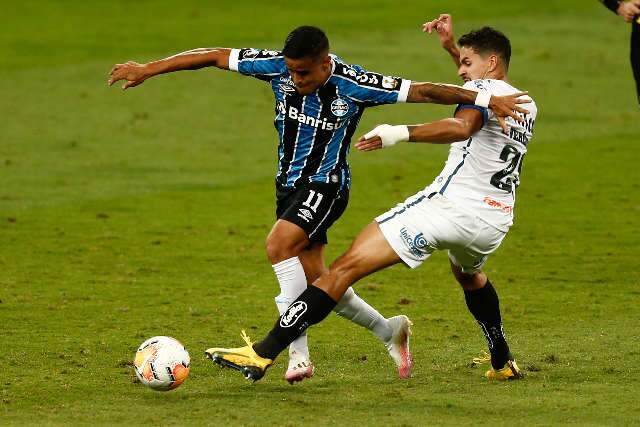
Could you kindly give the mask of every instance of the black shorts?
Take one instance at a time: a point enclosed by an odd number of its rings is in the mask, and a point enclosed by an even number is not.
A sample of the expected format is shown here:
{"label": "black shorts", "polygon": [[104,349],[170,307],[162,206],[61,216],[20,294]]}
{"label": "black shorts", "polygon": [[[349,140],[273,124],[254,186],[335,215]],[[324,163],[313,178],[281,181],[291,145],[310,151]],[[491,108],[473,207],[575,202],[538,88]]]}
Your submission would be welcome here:
{"label": "black shorts", "polygon": [[277,218],[291,222],[301,227],[306,233],[311,243],[328,243],[327,231],[330,227],[344,212],[348,203],[349,193],[347,189],[340,190],[340,183],[332,183],[310,182],[294,188],[289,188],[276,185],[276,193],[277,201],[276,214]]}

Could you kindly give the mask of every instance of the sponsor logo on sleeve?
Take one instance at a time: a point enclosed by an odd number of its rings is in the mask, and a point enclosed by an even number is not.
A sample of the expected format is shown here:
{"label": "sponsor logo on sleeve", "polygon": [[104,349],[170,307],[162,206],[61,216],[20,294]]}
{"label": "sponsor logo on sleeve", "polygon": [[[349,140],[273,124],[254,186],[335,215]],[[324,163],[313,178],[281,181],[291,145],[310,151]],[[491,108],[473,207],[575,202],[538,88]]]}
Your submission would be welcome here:
{"label": "sponsor logo on sleeve", "polygon": [[478,89],[482,90],[486,90],[482,83],[482,81],[478,80],[477,80],[473,82]]}
{"label": "sponsor logo on sleeve", "polygon": [[251,48],[246,50],[245,50],[242,55],[242,58],[245,59],[255,58],[259,53],[259,50]]}
{"label": "sponsor logo on sleeve", "polygon": [[382,80],[382,87],[386,89],[395,89],[398,85],[398,81],[396,78],[388,76],[384,76]]}
{"label": "sponsor logo on sleeve", "polygon": [[343,66],[341,71],[343,75],[347,76],[356,81],[360,84],[370,86],[379,86],[380,84],[379,78],[380,76],[379,74],[368,72],[361,70],[355,70],[353,67]]}

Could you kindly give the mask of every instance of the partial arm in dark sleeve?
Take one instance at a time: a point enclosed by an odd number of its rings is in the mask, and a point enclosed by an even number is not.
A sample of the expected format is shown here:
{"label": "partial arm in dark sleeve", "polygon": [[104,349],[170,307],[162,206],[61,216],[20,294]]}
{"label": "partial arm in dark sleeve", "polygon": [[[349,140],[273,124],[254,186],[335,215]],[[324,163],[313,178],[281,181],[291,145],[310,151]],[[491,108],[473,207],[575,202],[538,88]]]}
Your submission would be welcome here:
{"label": "partial arm in dark sleeve", "polygon": [[122,80],[126,80],[123,89],[126,89],[140,85],[148,78],[161,74],[184,70],[194,70],[210,66],[228,70],[229,68],[229,58],[231,49],[225,48],[197,48],[174,55],[167,58],[143,64],[132,61],[122,64],[117,64],[112,68],[108,82],[110,86],[116,82]]}

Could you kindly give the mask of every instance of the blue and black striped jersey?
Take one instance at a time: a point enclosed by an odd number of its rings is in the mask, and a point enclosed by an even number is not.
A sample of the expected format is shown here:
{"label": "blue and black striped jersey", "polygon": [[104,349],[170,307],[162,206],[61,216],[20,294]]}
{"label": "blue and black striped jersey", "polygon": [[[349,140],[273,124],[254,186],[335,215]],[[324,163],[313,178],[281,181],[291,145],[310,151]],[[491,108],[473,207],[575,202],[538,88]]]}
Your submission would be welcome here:
{"label": "blue and black striped jersey", "polygon": [[313,93],[305,96],[297,94],[281,51],[250,49],[232,49],[229,62],[229,69],[269,82],[276,100],[274,124],[279,136],[277,181],[281,186],[292,187],[307,182],[341,183],[342,188],[350,187],[350,172],[347,160],[351,140],[365,107],[406,101],[411,81],[367,71],[360,66],[347,64],[332,54],[333,71],[326,83]]}

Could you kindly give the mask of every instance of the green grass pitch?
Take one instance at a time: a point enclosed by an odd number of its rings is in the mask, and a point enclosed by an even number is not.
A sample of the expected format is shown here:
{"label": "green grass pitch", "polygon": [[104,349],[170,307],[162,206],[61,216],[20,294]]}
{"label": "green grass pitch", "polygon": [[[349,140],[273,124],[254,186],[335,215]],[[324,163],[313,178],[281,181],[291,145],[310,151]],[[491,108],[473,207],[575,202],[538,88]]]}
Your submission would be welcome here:
{"label": "green grass pitch", "polygon": [[[640,117],[628,61],[629,28],[595,1],[353,1],[297,2],[273,1],[67,1],[12,1],[3,4],[0,52],[0,425],[409,425],[631,425],[639,422],[640,294],[639,251],[640,217]],[[502,29],[513,41],[510,81],[536,98],[540,113],[523,172],[514,228],[486,268],[501,297],[505,328],[518,361],[529,375],[523,382],[489,384],[469,362],[486,344],[447,268],[446,256],[440,253],[415,272],[398,266],[361,281],[355,290],[387,316],[406,312],[414,321],[415,374],[410,381],[399,381],[382,345],[370,333],[334,316],[309,332],[317,376],[293,388],[284,382],[284,358],[279,359],[262,381],[252,385],[234,372],[213,366],[201,356],[208,346],[240,344],[241,327],[257,340],[275,320],[277,285],[262,245],[273,220],[276,155],[272,94],[260,81],[212,69],[161,76],[125,93],[105,85],[112,64],[128,60],[148,61],[194,47],[213,46],[279,48],[289,29],[309,23],[326,28],[336,54],[370,69],[418,80],[459,82],[451,61],[435,40],[420,33],[420,23],[445,11],[453,13],[456,35],[486,24]],[[447,146],[403,146],[387,151],[351,154],[354,182],[349,209],[331,231],[328,261],[340,254],[360,229],[375,216],[427,185],[445,161]],[[158,394],[134,382],[131,364],[136,347],[147,337],[163,334],[177,337],[192,355],[191,377],[176,391]],[[449,106],[401,105],[368,110],[356,135],[379,123],[418,123],[451,115]]]}

